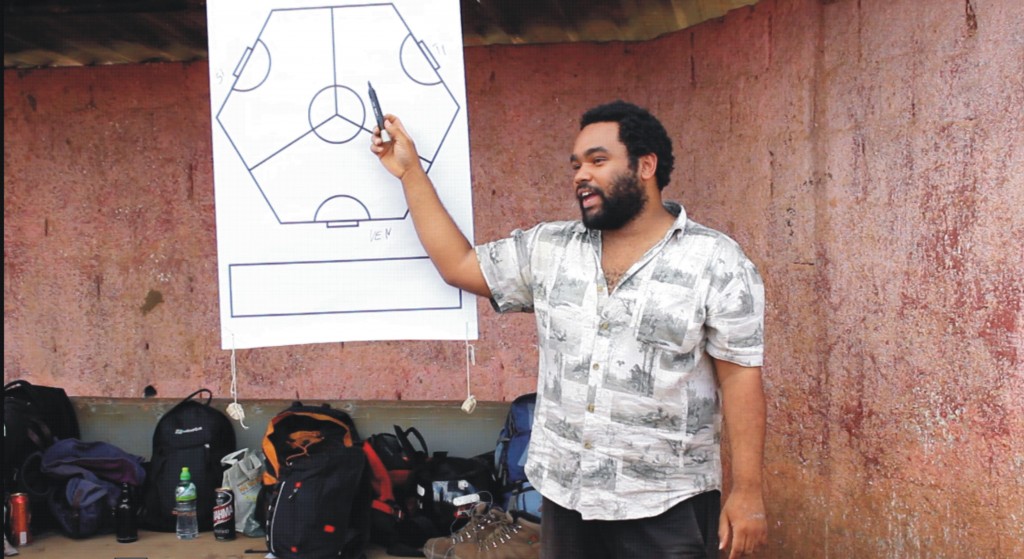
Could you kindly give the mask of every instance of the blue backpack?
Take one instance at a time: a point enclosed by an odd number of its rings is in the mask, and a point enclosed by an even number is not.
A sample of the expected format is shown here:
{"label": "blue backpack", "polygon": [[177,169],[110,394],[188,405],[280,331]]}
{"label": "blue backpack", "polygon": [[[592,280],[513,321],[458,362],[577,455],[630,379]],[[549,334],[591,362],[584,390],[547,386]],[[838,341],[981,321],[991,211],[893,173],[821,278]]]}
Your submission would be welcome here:
{"label": "blue backpack", "polygon": [[48,480],[46,500],[49,509],[62,533],[73,538],[83,538],[99,533],[113,532],[113,512],[116,508],[122,482],[133,488],[141,487],[145,480],[144,459],[140,456],[133,455],[112,444],[103,441],[85,442],[75,438],[58,440],[41,454],[41,471]]}
{"label": "blue backpack", "polygon": [[522,511],[540,517],[541,496],[526,478],[525,471],[536,403],[536,393],[528,393],[518,397],[512,402],[503,427],[498,438],[494,454],[494,464],[500,491],[500,503],[506,511]]}

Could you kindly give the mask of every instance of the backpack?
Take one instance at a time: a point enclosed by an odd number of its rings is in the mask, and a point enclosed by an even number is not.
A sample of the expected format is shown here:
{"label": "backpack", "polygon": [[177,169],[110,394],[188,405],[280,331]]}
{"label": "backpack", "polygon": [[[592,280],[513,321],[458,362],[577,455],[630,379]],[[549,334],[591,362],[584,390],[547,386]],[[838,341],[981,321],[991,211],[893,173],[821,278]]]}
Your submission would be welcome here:
{"label": "backpack", "polygon": [[415,491],[415,506],[403,524],[405,538],[407,543],[421,547],[428,539],[450,535],[466,525],[475,504],[479,502],[492,502],[497,487],[490,461],[490,453],[472,458],[448,456],[448,452],[434,452],[428,461],[413,472],[410,479]]}
{"label": "backpack", "polygon": [[525,470],[536,402],[536,393],[529,393],[520,396],[513,400],[496,444],[494,455],[494,464],[500,495],[499,502],[506,511],[525,511],[540,518],[541,496],[526,478]]}
{"label": "backpack", "polygon": [[83,538],[99,533],[110,533],[113,528],[113,512],[116,508],[122,481],[133,487],[141,487],[145,481],[144,458],[126,452],[115,445],[105,442],[83,442],[77,439],[69,438],[58,441],[41,454],[41,470],[47,477],[52,485],[44,499],[61,532],[71,538]]}
{"label": "backpack", "polygon": [[[75,409],[63,388],[34,385],[24,380],[15,380],[4,385],[3,487],[5,495],[18,492],[38,493],[30,487],[46,483],[41,478],[38,457],[30,462],[29,457],[48,449],[56,440],[81,437]],[[33,530],[41,531],[54,525],[44,499],[32,499],[30,505]]]}
{"label": "backpack", "polygon": [[[200,531],[212,530],[216,487],[220,486],[225,468],[221,463],[222,457],[236,450],[236,439],[232,424],[224,413],[211,406],[212,392],[204,388],[190,394],[160,418],[154,430],[151,461],[143,497],[142,524],[155,531],[172,532],[176,530],[175,505],[175,488],[178,483],[182,467],[187,466],[197,490],[197,516]],[[208,396],[205,402],[193,398],[204,393]]]}
{"label": "backpack", "polygon": [[353,559],[362,557],[369,538],[370,480],[366,458],[354,423],[348,414],[324,404],[320,406],[306,406],[296,402],[270,420],[262,444],[265,457],[265,470],[263,474],[265,536],[268,549],[276,557],[284,559]]}
{"label": "backpack", "polygon": [[[415,493],[409,480],[414,470],[426,463],[429,453],[425,439],[414,426],[404,430],[397,425],[393,425],[394,433],[378,433],[367,438],[363,444],[370,472],[372,493],[370,538],[373,542],[387,547],[389,555],[404,556],[423,556],[418,552],[413,555],[415,547],[406,547],[403,534],[408,513],[415,504]],[[419,443],[419,450],[411,443],[410,434]]]}
{"label": "backpack", "polygon": [[[430,455],[424,437],[414,426],[404,430],[399,425],[393,425],[394,433],[380,433],[372,435],[364,441],[364,448],[368,447],[371,452],[378,458],[387,471],[388,477],[396,490],[407,485],[410,476],[414,470],[425,463]],[[413,445],[410,435],[418,442],[419,450]]]}

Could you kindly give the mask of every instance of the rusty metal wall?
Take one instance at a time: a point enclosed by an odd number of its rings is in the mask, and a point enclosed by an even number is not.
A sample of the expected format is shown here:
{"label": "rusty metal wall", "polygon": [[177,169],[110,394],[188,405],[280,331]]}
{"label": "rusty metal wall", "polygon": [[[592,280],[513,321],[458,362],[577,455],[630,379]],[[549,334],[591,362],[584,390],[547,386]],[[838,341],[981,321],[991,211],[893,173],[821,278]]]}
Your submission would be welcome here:
{"label": "rusty metal wall", "polygon": [[[661,117],[677,143],[677,168],[666,195],[684,202],[693,218],[735,236],[762,270],[768,292],[766,384],[770,401],[766,477],[772,532],[767,557],[993,558],[1024,556],[1020,527],[1024,501],[1024,248],[1024,40],[1024,5],[1018,0],[765,0],[723,18],[647,42],[467,48],[466,59],[477,240],[487,240],[543,219],[575,218],[566,159],[581,111],[618,96],[648,106]],[[165,397],[181,396],[202,385],[224,397],[229,387],[229,354],[218,349],[215,245],[206,64],[194,63],[5,72],[4,375],[68,387],[75,396],[135,397],[150,383]],[[238,352],[242,398],[319,397],[342,400],[460,400],[465,396],[463,344],[448,342],[380,342],[259,349]],[[506,401],[533,388],[536,354],[531,316],[498,317],[482,304],[474,391],[481,400]]]}

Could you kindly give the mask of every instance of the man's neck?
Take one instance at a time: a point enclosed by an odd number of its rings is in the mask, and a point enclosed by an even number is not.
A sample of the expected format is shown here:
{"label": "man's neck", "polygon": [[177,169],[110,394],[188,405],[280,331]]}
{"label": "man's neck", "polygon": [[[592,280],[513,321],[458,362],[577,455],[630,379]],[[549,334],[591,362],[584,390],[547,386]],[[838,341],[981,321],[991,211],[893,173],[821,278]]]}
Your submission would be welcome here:
{"label": "man's neck", "polygon": [[615,230],[602,231],[601,240],[601,264],[609,289],[614,289],[633,265],[648,251],[662,239],[675,221],[675,217],[662,206],[660,196],[648,201],[643,211],[623,227]]}
{"label": "man's neck", "polygon": [[622,227],[618,229],[602,231],[602,244],[606,246],[610,245],[641,245],[648,248],[660,240],[671,227],[676,218],[663,205],[660,196],[655,197],[651,196],[641,212]]}

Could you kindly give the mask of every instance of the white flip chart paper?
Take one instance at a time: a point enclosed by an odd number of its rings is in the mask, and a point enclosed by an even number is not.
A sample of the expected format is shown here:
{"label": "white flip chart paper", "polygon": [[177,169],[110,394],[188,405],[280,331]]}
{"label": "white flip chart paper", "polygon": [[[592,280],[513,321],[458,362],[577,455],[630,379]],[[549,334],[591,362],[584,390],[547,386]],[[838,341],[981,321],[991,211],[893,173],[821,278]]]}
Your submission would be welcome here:
{"label": "white flip chart paper", "polygon": [[207,4],[212,125],[222,348],[229,349],[349,341],[477,338],[476,297],[445,284],[429,261],[415,233],[399,181],[386,172],[368,148],[376,122],[367,89],[371,82],[384,112],[398,115],[415,141],[423,165],[460,229],[473,241],[468,132],[460,13],[458,0],[395,0],[387,3],[266,0],[209,0]]}

